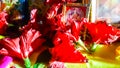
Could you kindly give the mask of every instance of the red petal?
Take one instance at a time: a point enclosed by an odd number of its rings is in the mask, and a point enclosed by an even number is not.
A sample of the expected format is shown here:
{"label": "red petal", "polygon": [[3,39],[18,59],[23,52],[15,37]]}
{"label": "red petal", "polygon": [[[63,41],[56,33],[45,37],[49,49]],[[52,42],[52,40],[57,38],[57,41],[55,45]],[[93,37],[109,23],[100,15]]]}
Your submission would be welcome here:
{"label": "red petal", "polygon": [[5,55],[9,55],[8,51],[4,48],[3,47],[0,51],[0,54]]}
{"label": "red petal", "polygon": [[37,47],[41,46],[41,44],[45,41],[39,38],[41,36],[40,32],[33,29],[28,30],[30,31],[25,31],[20,38],[21,42],[20,41],[21,46],[21,50],[22,52],[24,57],[28,57],[30,53],[34,51],[34,49],[39,48]]}
{"label": "red petal", "polygon": [[21,56],[22,53],[21,52],[19,43],[20,39],[18,38],[13,39],[7,38],[3,39],[0,41],[0,43],[4,46],[5,50],[6,48],[10,56],[19,57],[17,58],[22,58],[22,54]]}

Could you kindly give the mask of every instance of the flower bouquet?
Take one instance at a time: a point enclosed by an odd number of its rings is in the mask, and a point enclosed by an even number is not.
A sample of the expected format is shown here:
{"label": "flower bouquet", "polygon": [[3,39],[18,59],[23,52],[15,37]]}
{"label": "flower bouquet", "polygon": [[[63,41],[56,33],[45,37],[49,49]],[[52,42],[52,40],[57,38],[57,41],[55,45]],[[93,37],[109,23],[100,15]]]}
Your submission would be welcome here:
{"label": "flower bouquet", "polygon": [[[82,17],[78,15],[78,17],[76,17],[77,10],[79,11],[81,10],[72,8],[70,14],[65,15],[63,11],[64,7],[66,3],[73,3],[77,1],[78,0],[44,0],[46,1],[38,0],[30,0],[32,1],[26,0],[3,0],[5,1],[1,1],[3,6],[0,8],[4,8],[0,13],[0,64],[0,68],[74,68],[72,67],[79,68],[93,68],[93,67],[97,68],[97,64],[99,68],[100,67],[115,67],[119,68],[120,66],[120,61],[119,63],[120,57],[120,52],[119,45],[117,44],[111,44],[114,42],[119,41],[120,34],[120,30],[111,26],[107,25],[105,21],[103,21],[89,22],[83,15]],[[112,53],[110,49],[112,49],[112,51],[116,50],[115,52],[118,54]],[[111,57],[111,54],[112,54],[113,57]],[[101,54],[104,53],[105,51],[105,54]],[[109,58],[106,60],[104,59]]]}

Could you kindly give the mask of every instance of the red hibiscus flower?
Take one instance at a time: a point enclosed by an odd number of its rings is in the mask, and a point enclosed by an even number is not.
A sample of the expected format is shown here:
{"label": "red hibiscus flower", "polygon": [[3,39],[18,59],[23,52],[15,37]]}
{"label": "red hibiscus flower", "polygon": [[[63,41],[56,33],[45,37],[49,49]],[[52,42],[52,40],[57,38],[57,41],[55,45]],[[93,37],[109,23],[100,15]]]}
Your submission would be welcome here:
{"label": "red hibiscus flower", "polygon": [[15,57],[22,59],[25,61],[26,66],[30,67],[30,64],[27,63],[29,63],[29,59],[28,58],[31,53],[32,52],[42,45],[42,44],[45,40],[40,38],[41,35],[40,32],[33,29],[31,29],[27,31],[24,31],[22,35],[20,37],[12,39],[10,38],[6,38],[1,40],[0,43],[4,46],[2,47],[6,49],[2,50],[4,49],[0,50],[0,54],[3,54]]}
{"label": "red hibiscus flower", "polygon": [[120,31],[117,29],[111,26],[108,26],[106,23],[106,22],[99,21],[101,22],[93,23],[86,23],[86,26],[89,32],[92,37],[93,42],[99,43],[103,43],[106,44],[111,43],[115,41],[119,38],[119,35]]}
{"label": "red hibiscus flower", "polygon": [[86,58],[79,52],[75,50],[73,42],[71,42],[71,40],[68,35],[63,32],[59,32],[56,34],[58,34],[55,38],[54,42],[55,46],[55,47],[50,50],[50,51],[52,55],[52,60],[55,61],[68,62],[86,62]]}

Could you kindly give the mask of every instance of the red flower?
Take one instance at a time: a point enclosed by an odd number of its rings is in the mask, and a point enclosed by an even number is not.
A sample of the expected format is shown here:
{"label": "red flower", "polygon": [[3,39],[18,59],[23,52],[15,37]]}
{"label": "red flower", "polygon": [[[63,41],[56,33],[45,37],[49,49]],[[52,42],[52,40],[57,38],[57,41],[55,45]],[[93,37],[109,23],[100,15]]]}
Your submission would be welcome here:
{"label": "red flower", "polygon": [[3,34],[5,31],[7,27],[7,23],[6,19],[7,13],[3,12],[1,12],[0,15],[0,34]]}
{"label": "red flower", "polygon": [[51,49],[52,59],[54,61],[68,62],[86,62],[86,58],[84,57],[83,56],[81,53],[75,50],[74,45],[71,41],[71,40],[68,35],[63,32],[64,33],[60,32],[58,33],[56,34],[58,34],[54,41],[55,47]]}
{"label": "red flower", "polygon": [[[58,11],[62,5],[61,3],[58,3],[58,4],[53,4],[50,9],[47,11],[46,17],[48,20],[51,20],[52,19],[53,21],[51,21],[51,24],[53,22],[55,24],[56,21],[55,21],[55,17],[58,14]],[[54,22],[55,21],[55,22]]]}
{"label": "red flower", "polygon": [[117,29],[111,26],[109,26],[105,23],[107,22],[98,22],[96,23],[86,23],[86,26],[89,32],[92,37],[93,42],[100,43],[105,43],[106,44],[111,43],[115,41],[119,38],[119,35],[120,31]]}
{"label": "red flower", "polygon": [[62,5],[61,3],[56,3],[58,4],[53,4],[50,8],[46,14],[47,21],[46,19],[47,24],[49,24],[51,28],[51,30],[58,30],[62,28],[63,29],[65,29],[65,24],[63,22],[63,18],[62,7],[61,9]]}
{"label": "red flower", "polygon": [[[40,32],[32,29],[31,29],[28,31],[23,32],[23,33],[20,37],[12,39],[10,38],[6,38],[1,40],[0,42],[6,50],[8,53],[8,55],[20,58],[24,59],[28,57],[29,57],[30,53],[37,49],[38,47],[42,45],[42,43],[46,40],[39,38],[41,36]],[[3,54],[3,52],[7,53],[4,51],[0,51],[0,54]]]}
{"label": "red flower", "polygon": [[71,32],[73,35],[74,37],[75,35],[76,40],[78,40],[80,35],[81,30],[84,23],[83,22],[79,22],[75,21],[72,23],[72,27]]}

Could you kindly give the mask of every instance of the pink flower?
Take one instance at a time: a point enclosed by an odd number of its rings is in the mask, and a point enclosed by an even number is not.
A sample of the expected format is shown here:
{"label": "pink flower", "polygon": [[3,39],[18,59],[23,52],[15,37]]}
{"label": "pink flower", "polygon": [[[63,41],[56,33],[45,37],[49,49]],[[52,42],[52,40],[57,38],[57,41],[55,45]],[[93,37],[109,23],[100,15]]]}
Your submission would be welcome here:
{"label": "pink flower", "polygon": [[50,68],[66,68],[63,62],[55,61],[51,63],[50,64]]}
{"label": "pink flower", "polygon": [[7,56],[1,56],[0,54],[0,68],[7,68],[7,66],[11,63],[13,59],[11,57]]}

